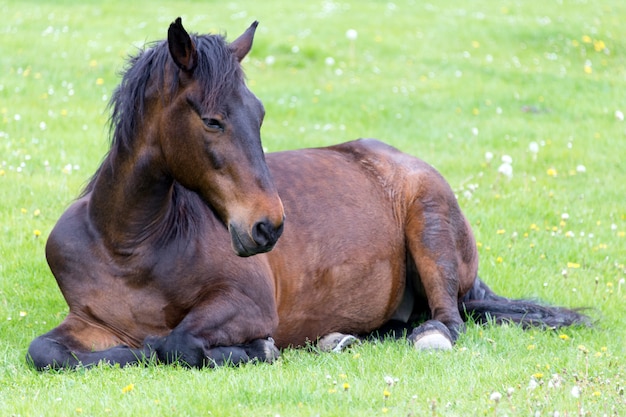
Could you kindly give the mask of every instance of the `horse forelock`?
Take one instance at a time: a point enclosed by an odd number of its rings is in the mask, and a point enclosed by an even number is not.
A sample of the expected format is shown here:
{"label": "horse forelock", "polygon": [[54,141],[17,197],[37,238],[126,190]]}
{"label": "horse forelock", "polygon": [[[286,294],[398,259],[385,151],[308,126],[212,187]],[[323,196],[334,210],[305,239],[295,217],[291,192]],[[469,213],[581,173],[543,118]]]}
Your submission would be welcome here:
{"label": "horse forelock", "polygon": [[[111,113],[109,123],[111,146],[106,159],[110,162],[119,152],[131,149],[138,128],[142,123],[147,95],[155,92],[163,102],[169,102],[175,95],[178,90],[181,70],[177,67],[170,55],[167,41],[159,41],[147,45],[136,54],[127,59],[126,69],[121,72],[122,79],[112,96],[108,106]],[[193,76],[198,82],[203,91],[202,105],[206,109],[215,109],[226,92],[231,90],[243,81],[243,72],[235,57],[229,49],[224,37],[220,35],[202,35],[190,34],[198,52],[198,64],[194,71]],[[97,175],[96,173],[82,194],[90,191]]]}

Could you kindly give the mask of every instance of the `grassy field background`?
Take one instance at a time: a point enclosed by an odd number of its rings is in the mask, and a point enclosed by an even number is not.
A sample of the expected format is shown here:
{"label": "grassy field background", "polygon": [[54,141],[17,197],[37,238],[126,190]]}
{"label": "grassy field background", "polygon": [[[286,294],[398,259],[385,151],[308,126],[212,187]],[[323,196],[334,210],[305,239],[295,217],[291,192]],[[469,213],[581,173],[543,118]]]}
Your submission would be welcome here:
{"label": "grassy field background", "polygon": [[[418,1],[257,1],[113,2],[0,0],[0,269],[0,415],[127,416],[253,415],[258,416],[432,415],[437,416],[580,416],[625,416],[626,354],[626,266],[626,121],[626,4],[622,1],[455,1],[425,3]],[[512,297],[532,297],[564,306],[587,306],[597,323],[596,328],[525,332],[515,327],[470,326],[451,352],[419,353],[401,342],[366,343],[340,355],[288,350],[277,364],[213,370],[189,370],[172,367],[118,369],[107,367],[67,373],[35,373],[23,360],[29,341],[60,323],[68,310],[44,259],[44,244],[53,225],[96,168],[108,147],[106,106],[128,56],[149,41],[165,38],[168,24],[179,15],[189,31],[223,33],[232,41],[255,19],[261,21],[252,52],[244,63],[250,87],[266,105],[267,115],[262,134],[268,151],[327,145],[359,137],[377,137],[436,166],[449,181],[473,227],[481,254],[480,276],[498,293]]]}

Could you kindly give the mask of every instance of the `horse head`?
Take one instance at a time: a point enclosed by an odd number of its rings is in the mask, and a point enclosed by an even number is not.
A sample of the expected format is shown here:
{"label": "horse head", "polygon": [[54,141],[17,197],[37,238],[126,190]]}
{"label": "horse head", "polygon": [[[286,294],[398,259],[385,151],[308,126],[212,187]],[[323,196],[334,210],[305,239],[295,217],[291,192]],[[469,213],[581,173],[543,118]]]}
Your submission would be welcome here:
{"label": "horse head", "polygon": [[264,115],[263,104],[246,86],[240,64],[251,48],[257,23],[253,23],[242,35],[230,44],[226,44],[221,37],[212,35],[190,36],[179,18],[169,26],[167,42],[171,59],[175,64],[176,92],[163,110],[159,141],[169,173],[183,186],[198,193],[209,205],[229,230],[232,247],[239,256],[248,256],[271,250],[282,233],[284,214],[283,207],[266,164],[260,137],[260,130]]}

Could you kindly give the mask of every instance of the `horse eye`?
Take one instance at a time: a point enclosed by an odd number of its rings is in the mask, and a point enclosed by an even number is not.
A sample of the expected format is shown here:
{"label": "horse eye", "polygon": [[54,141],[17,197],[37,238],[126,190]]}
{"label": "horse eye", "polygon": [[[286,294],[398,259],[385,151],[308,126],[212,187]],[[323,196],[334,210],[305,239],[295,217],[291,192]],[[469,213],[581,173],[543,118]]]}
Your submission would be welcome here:
{"label": "horse eye", "polygon": [[206,127],[211,130],[217,130],[222,131],[224,130],[224,126],[222,122],[216,119],[212,118],[204,118],[202,119]]}

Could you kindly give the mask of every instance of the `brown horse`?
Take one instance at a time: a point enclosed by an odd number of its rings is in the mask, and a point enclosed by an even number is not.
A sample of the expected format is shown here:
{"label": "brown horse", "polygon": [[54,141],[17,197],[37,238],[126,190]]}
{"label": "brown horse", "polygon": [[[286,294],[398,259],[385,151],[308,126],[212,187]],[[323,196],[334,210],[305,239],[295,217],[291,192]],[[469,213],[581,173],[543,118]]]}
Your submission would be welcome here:
{"label": "brown horse", "polygon": [[587,322],[587,318],[575,311],[498,297],[477,277],[478,257],[473,234],[447,182],[430,165],[374,140],[361,140],[327,148],[282,152],[263,156],[259,130],[264,116],[263,104],[246,88],[240,62],[251,49],[256,23],[230,45],[216,35],[188,35],[178,18],[169,28],[168,38],[133,57],[112,100],[112,147],[80,198],[63,214],[50,235],[46,249],[47,261],[69,306],[69,314],[58,327],[32,341],[27,356],[37,369],[89,366],[102,361],[124,365],[150,360],[201,367],[254,360],[273,361],[279,354],[277,347],[298,346],[336,332],[362,335],[385,327],[394,320],[407,324],[424,311],[431,317],[407,336],[419,348],[450,348],[463,328],[462,315],[550,327]]}

